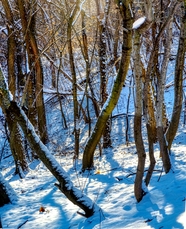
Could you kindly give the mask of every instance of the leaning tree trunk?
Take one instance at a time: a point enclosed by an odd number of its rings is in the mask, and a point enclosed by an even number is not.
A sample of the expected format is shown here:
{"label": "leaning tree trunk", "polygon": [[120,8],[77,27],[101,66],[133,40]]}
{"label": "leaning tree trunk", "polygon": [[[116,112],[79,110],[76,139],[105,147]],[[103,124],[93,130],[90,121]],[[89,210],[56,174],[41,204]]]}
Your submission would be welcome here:
{"label": "leaning tree trunk", "polygon": [[4,78],[1,68],[0,69],[0,96],[1,106],[7,117],[13,115],[20,126],[33,151],[35,151],[40,159],[45,165],[57,180],[58,180],[59,184],[55,184],[65,196],[72,202],[83,210],[84,210],[85,214],[82,214],[86,217],[91,217],[99,208],[93,201],[76,188],[75,188],[68,175],[59,164],[52,155],[36,133],[33,126],[21,108],[17,104],[16,102],[10,100],[11,97]]}
{"label": "leaning tree trunk", "polygon": [[179,41],[178,52],[176,58],[175,72],[174,81],[174,88],[175,86],[174,93],[174,103],[171,121],[168,129],[166,134],[166,138],[168,143],[168,147],[169,151],[170,151],[172,143],[177,132],[178,127],[182,108],[183,94],[183,76],[184,66],[186,47],[186,2],[185,0],[183,1],[184,5],[183,14],[181,24],[180,38]]}
{"label": "leaning tree trunk", "polygon": [[122,54],[119,71],[116,78],[110,95],[104,105],[95,125],[94,129],[91,134],[85,147],[84,153],[83,156],[83,164],[82,168],[83,170],[92,168],[93,166],[93,162],[94,152],[98,143],[99,142],[104,130],[107,121],[118,101],[128,70],[129,65],[130,63],[130,59],[132,44],[132,34],[131,30],[132,26],[132,20],[131,13],[129,5],[131,5],[131,0],[127,0],[125,1],[119,5],[123,19],[123,39]]}

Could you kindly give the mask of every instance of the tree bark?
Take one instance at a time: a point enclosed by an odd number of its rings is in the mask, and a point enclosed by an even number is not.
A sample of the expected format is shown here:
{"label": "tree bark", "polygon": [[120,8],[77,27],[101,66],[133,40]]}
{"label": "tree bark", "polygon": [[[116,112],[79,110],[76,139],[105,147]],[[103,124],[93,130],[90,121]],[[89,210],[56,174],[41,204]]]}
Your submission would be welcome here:
{"label": "tree bark", "polygon": [[166,138],[168,143],[168,150],[170,151],[172,144],[173,141],[177,132],[178,127],[182,108],[183,94],[183,74],[185,57],[186,47],[186,1],[184,0],[183,3],[184,7],[183,10],[183,14],[181,24],[180,37],[179,41],[178,52],[176,58],[175,70],[174,83],[174,88],[175,86],[174,93],[174,103],[172,115],[169,127],[166,134]]}
{"label": "tree bark", "polygon": [[14,23],[13,14],[8,0],[3,0],[1,1],[5,12],[7,21],[8,39],[7,44],[8,42],[7,64],[8,62],[8,78],[9,88],[13,96],[14,100],[15,100],[16,88],[16,84],[15,65],[16,47],[15,34],[14,27]]}
{"label": "tree bark", "polygon": [[99,142],[104,130],[107,121],[109,117],[117,103],[127,74],[130,61],[131,50],[132,46],[132,31],[131,33],[132,25],[132,20],[131,13],[129,5],[131,4],[131,0],[126,1],[120,5],[121,11],[121,13],[123,17],[123,29],[124,27],[123,36],[122,57],[121,59],[119,71],[116,78],[110,95],[104,105],[95,125],[94,129],[91,134],[85,147],[84,153],[83,156],[83,164],[82,168],[83,170],[87,169],[91,169],[93,166],[93,160],[94,152],[98,143]]}
{"label": "tree bark", "polygon": [[68,20],[67,35],[67,39],[68,49],[69,55],[70,69],[72,76],[73,82],[72,86],[73,92],[73,96],[74,114],[74,133],[75,149],[75,153],[74,157],[77,159],[79,156],[79,137],[80,133],[79,120],[78,110],[79,110],[78,106],[77,95],[77,80],[75,67],[74,60],[72,42],[72,28],[74,20],[75,17],[78,11],[80,2],[81,1],[77,0],[76,3],[76,5],[69,19]]}
{"label": "tree bark", "polygon": [[[8,61],[7,59],[8,67],[8,79],[10,91],[13,96],[13,100],[17,99],[16,98],[15,96],[16,94],[16,81],[15,66],[16,58],[15,58],[18,53],[16,53],[16,40],[15,33],[14,28],[15,30],[14,20],[12,10],[8,0],[2,0],[2,4],[5,12],[7,21],[8,37]],[[20,178],[24,178],[23,177],[22,171],[26,171],[29,169],[28,168],[25,155],[25,151],[23,145],[23,140],[21,135],[19,125],[11,118],[13,117],[6,117],[7,122],[9,131],[10,131],[10,147],[15,163],[15,174],[19,174]]]}
{"label": "tree bark", "polygon": [[171,167],[171,165],[168,153],[167,144],[166,144],[164,128],[163,122],[163,118],[164,98],[164,93],[166,76],[168,64],[170,56],[170,52],[172,36],[172,22],[171,20],[165,31],[166,35],[166,41],[164,55],[160,73],[159,74],[158,55],[157,58],[157,65],[156,63],[157,73],[157,102],[156,100],[157,106],[156,118],[157,124],[157,135],[159,143],[161,155],[162,156],[163,166],[166,173],[168,173]]}
{"label": "tree bark", "polygon": [[138,162],[136,176],[134,186],[134,191],[136,199],[139,203],[141,201],[145,193],[142,186],[143,178],[145,163],[146,156],[142,135],[142,106],[142,67],[140,55],[140,34],[138,30],[134,30],[133,43],[133,54],[134,72],[136,88],[135,112],[134,119],[134,136],[138,157]]}
{"label": "tree bark", "polygon": [[[152,176],[156,162],[154,155],[154,137],[152,135],[153,131],[152,126],[151,127],[148,123],[147,126],[147,131],[148,139],[149,151],[149,155],[150,165],[148,169],[148,171],[145,178],[145,182],[146,186],[148,186],[150,182],[150,180]],[[156,131],[157,133],[157,130]]]}
{"label": "tree bark", "polygon": [[[101,12],[101,5],[100,7],[101,2],[98,0],[96,0],[98,20],[99,40],[98,47],[99,45],[99,59],[100,87],[100,103],[102,108],[103,106],[106,101],[108,97],[107,88],[107,36],[106,32],[107,28],[107,23],[110,6],[110,1],[106,2],[105,9],[105,13]],[[111,146],[112,145],[111,140],[111,135],[110,137],[111,131],[111,122],[110,117],[109,117],[107,122],[103,131],[103,148],[106,148]]]}
{"label": "tree bark", "polygon": [[34,104],[36,105],[38,121],[36,125],[35,121],[36,117],[33,121],[38,128],[41,139],[43,143],[47,143],[48,141],[47,129],[46,124],[46,119],[44,103],[43,94],[43,72],[40,55],[37,44],[36,39],[36,31],[35,27],[36,13],[36,0],[34,0],[31,6],[30,5],[31,14],[30,23],[28,23],[28,16],[26,13],[25,4],[24,0],[19,0],[17,1],[18,5],[21,19],[22,27],[25,38],[26,45],[28,56],[29,62],[29,66],[31,73],[29,81],[31,90],[30,91],[31,94],[28,95],[28,98],[31,99],[29,106],[30,109],[31,107],[31,112],[36,116],[36,112],[32,108]]}
{"label": "tree bark", "polygon": [[[145,180],[146,185],[147,187],[149,183],[156,163],[154,155],[154,143],[157,142],[157,128],[156,123],[157,125],[155,114],[155,100],[153,87],[151,82],[150,81],[148,88],[148,95],[147,106],[144,102],[144,109],[146,109],[147,110],[143,113],[146,113],[146,118],[145,116],[146,121],[147,135],[148,137],[149,153],[150,164]],[[144,77],[145,79],[145,76]]]}
{"label": "tree bark", "polygon": [[0,192],[1,196],[0,201],[0,207],[4,206],[6,204],[14,202],[12,201],[16,199],[16,196],[12,188],[9,184],[4,178],[0,172]]}

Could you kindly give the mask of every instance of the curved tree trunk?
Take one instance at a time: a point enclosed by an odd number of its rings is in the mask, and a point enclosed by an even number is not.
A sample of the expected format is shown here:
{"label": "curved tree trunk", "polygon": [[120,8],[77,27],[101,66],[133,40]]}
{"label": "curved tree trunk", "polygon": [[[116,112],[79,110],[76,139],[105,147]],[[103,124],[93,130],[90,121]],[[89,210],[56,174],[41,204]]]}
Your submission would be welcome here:
{"label": "curved tree trunk", "polygon": [[104,130],[107,121],[109,117],[116,105],[118,101],[128,70],[129,65],[130,63],[130,59],[132,44],[132,34],[131,30],[132,26],[132,20],[131,13],[129,5],[131,4],[131,0],[126,1],[120,5],[121,14],[123,15],[123,29],[124,27],[123,36],[122,57],[121,59],[119,71],[116,78],[112,89],[111,94],[105,103],[99,116],[89,139],[85,147],[84,153],[83,156],[83,164],[82,168],[83,170],[92,168],[93,166],[93,160],[94,152],[98,143],[99,142]]}

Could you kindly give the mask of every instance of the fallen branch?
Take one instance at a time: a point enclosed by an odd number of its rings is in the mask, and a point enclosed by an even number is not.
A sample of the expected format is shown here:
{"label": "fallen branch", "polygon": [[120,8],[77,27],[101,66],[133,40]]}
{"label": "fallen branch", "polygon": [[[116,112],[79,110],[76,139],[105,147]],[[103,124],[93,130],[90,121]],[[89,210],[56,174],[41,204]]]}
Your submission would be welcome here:
{"label": "fallen branch", "polygon": [[[133,175],[136,175],[136,171],[135,173],[131,173],[126,176],[126,178],[127,178]],[[158,170],[156,169],[152,171],[157,172],[161,172],[162,174],[162,170]],[[148,168],[147,170],[144,170],[144,172],[148,172]],[[159,181],[159,180],[158,179],[158,181]]]}

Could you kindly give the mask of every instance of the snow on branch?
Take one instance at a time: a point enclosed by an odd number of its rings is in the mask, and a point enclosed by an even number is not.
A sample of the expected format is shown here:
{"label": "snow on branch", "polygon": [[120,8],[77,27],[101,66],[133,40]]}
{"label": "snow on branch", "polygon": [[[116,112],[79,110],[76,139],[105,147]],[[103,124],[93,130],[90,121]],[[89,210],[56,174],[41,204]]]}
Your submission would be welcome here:
{"label": "snow on branch", "polygon": [[143,25],[146,20],[146,17],[142,17],[138,19],[133,23],[133,27],[132,27],[134,30],[139,28]]}

